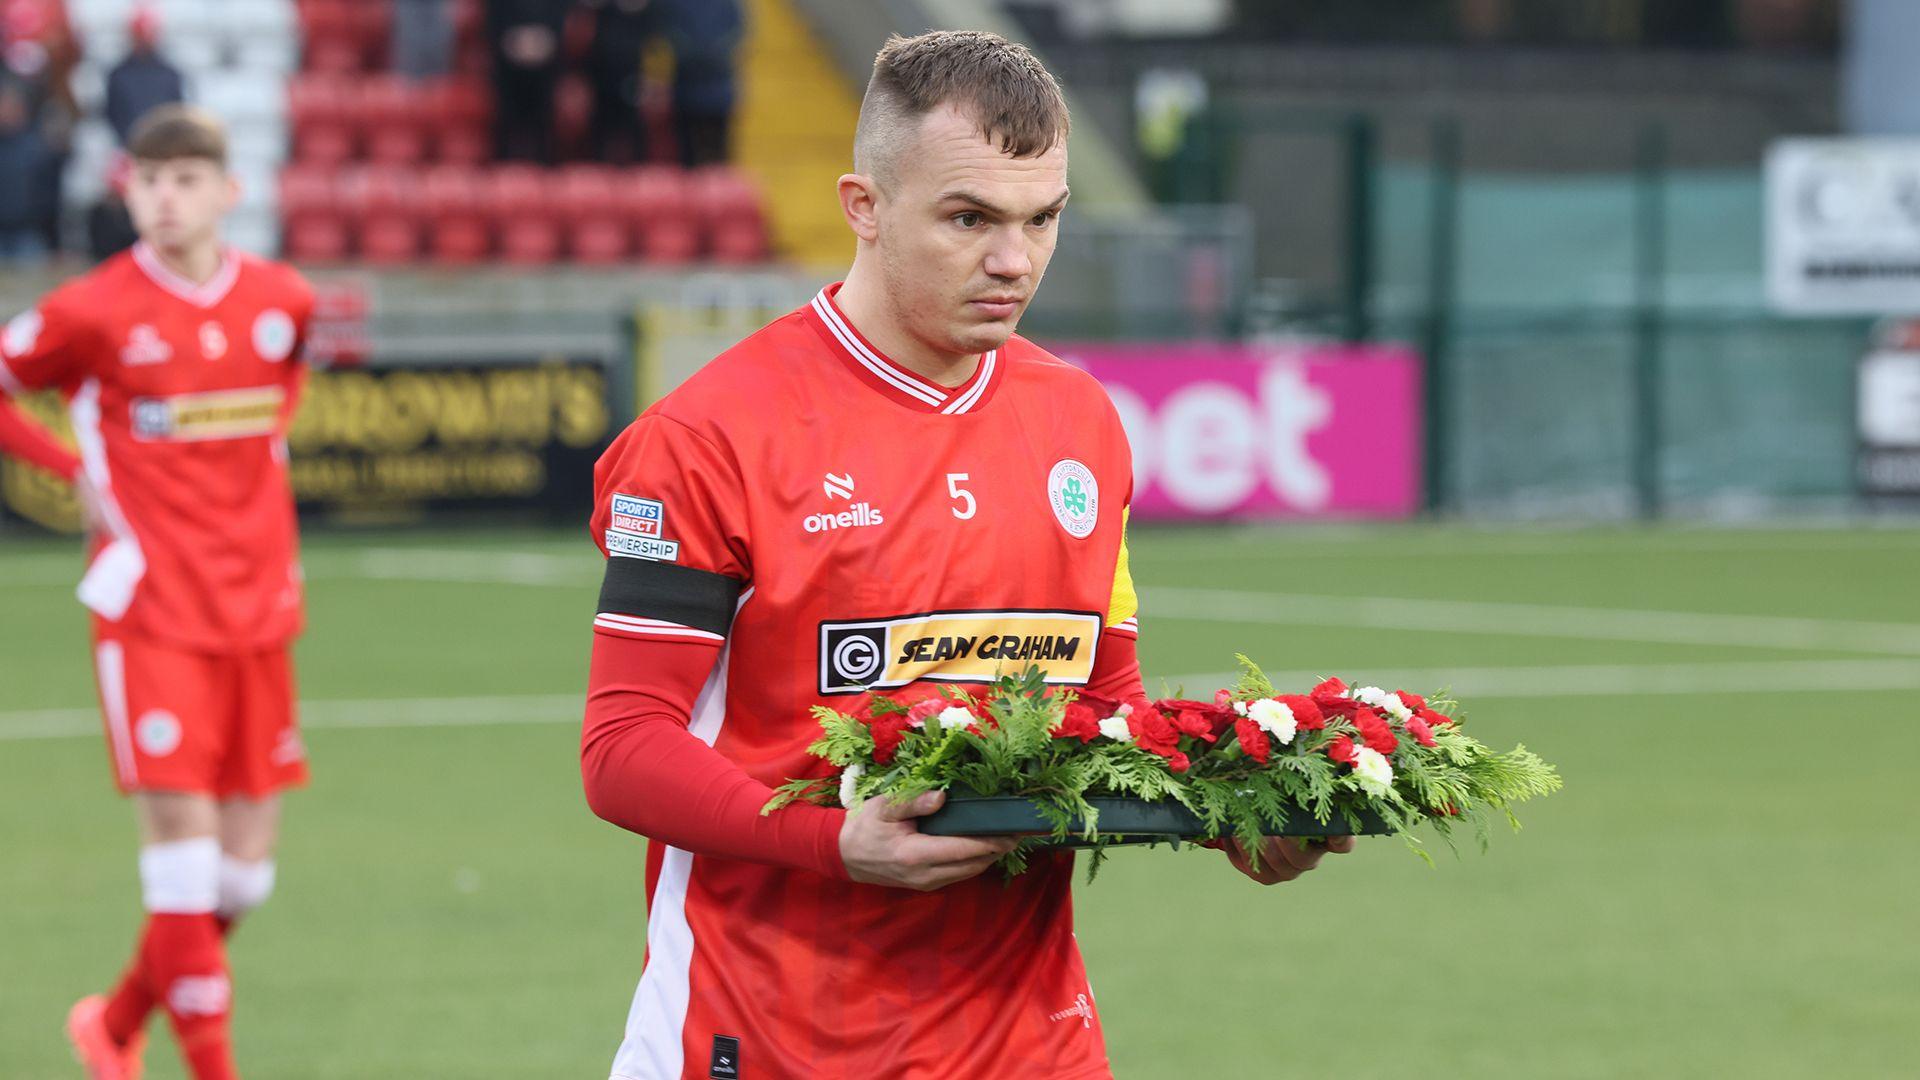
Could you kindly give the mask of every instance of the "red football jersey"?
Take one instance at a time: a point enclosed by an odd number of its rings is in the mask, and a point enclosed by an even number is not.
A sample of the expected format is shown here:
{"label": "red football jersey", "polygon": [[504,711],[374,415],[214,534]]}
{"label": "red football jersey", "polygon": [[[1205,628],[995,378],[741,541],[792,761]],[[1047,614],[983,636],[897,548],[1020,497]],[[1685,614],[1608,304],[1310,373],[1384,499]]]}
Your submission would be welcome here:
{"label": "red football jersey", "polygon": [[[944,389],[879,354],[832,305],[833,287],[714,360],[623,432],[597,466],[594,533],[609,558],[595,632],[649,640],[726,641],[689,729],[756,780],[774,785],[824,769],[805,749],[819,734],[811,706],[855,707],[863,691],[924,680],[975,686],[1036,663],[1057,686],[1086,685],[1103,633],[1134,633],[1134,596],[1124,563],[1124,522],[1132,475],[1129,448],[1114,407],[1093,379],[1017,336],[984,357],[967,385]],[[1109,1076],[1098,1016],[1072,933],[1070,855],[1043,856],[1011,883],[996,871],[928,894],[859,884],[817,873],[687,852],[655,841],[648,856],[648,956],[612,1074],[632,1080],[727,1075],[852,1077]]]}
{"label": "red football jersey", "polygon": [[285,437],[303,379],[299,353],[314,300],[310,287],[291,267],[228,250],[215,277],[198,286],[171,271],[143,244],[48,294],[38,308],[15,317],[0,336],[0,388],[14,394],[52,385],[67,397],[85,474],[105,499],[104,515],[79,592],[83,602],[117,630],[205,650],[253,649],[285,643],[301,629],[302,594]]}

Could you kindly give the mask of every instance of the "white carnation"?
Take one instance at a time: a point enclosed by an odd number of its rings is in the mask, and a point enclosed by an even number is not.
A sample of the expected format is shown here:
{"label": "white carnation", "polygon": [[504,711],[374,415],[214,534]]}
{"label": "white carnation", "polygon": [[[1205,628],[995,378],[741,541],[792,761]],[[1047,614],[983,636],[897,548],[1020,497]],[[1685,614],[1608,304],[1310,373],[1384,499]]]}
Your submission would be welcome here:
{"label": "white carnation", "polygon": [[1363,746],[1356,746],[1353,775],[1365,791],[1374,796],[1384,796],[1391,790],[1394,776],[1391,766],[1385,757],[1373,749]]}
{"label": "white carnation", "polygon": [[938,714],[937,721],[941,727],[950,729],[970,727],[974,723],[976,718],[969,710],[960,706],[950,706]]}
{"label": "white carnation", "polygon": [[1290,708],[1283,702],[1270,698],[1255,700],[1249,707],[1246,714],[1257,726],[1283,745],[1291,743],[1297,731],[1297,722]]}
{"label": "white carnation", "polygon": [[849,809],[855,809],[856,790],[858,783],[865,771],[863,765],[857,762],[847,766],[843,772],[841,780],[839,794],[841,805]]}
{"label": "white carnation", "polygon": [[1098,722],[1101,735],[1117,741],[1125,742],[1131,739],[1130,728],[1124,716],[1117,715],[1103,719]]}
{"label": "white carnation", "polygon": [[1369,686],[1356,689],[1349,695],[1354,699],[1385,712],[1403,723],[1414,714],[1395,693],[1387,692],[1378,687]]}
{"label": "white carnation", "polygon": [[1114,718],[1123,720],[1131,716],[1133,712],[1133,706],[1129,703],[1122,703],[1115,711],[1113,715]]}
{"label": "white carnation", "polygon": [[1245,701],[1234,700],[1231,707],[1237,716],[1249,716],[1249,707]]}

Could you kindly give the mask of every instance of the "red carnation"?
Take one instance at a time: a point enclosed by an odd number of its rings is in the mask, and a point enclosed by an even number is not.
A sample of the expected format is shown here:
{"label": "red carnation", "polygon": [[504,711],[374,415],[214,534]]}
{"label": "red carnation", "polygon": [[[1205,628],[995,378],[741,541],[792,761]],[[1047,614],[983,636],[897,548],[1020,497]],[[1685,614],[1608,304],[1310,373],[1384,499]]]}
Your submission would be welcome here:
{"label": "red carnation", "polygon": [[1426,701],[1423,696],[1406,691],[1401,690],[1394,693],[1408,709],[1417,711],[1426,707]]}
{"label": "red carnation", "polygon": [[907,717],[912,726],[919,727],[936,717],[950,704],[944,697],[935,696],[923,699],[913,704],[907,713]]}
{"label": "red carnation", "polygon": [[1126,719],[1134,740],[1141,748],[1164,757],[1173,757],[1178,751],[1178,741],[1180,734],[1168,717],[1157,708],[1149,707],[1142,709],[1137,709]]}
{"label": "red carnation", "polygon": [[1271,746],[1268,734],[1247,718],[1235,718],[1234,729],[1242,749],[1259,764],[1266,765],[1270,759]]}
{"label": "red carnation", "polygon": [[1367,746],[1383,755],[1391,754],[1397,746],[1397,739],[1387,721],[1372,709],[1364,706],[1354,711],[1353,722]]}
{"label": "red carnation", "polygon": [[874,762],[884,764],[892,761],[910,723],[905,713],[889,712],[871,718],[867,723],[874,742]]}
{"label": "red carnation", "polygon": [[988,728],[997,727],[997,721],[991,711],[989,701],[984,697],[973,697],[962,705],[976,717],[978,722],[977,727],[984,727]]}
{"label": "red carnation", "polygon": [[1424,706],[1416,710],[1416,717],[1424,721],[1432,727],[1436,727],[1454,723],[1453,718]]}
{"label": "red carnation", "polygon": [[1186,754],[1175,750],[1168,758],[1168,766],[1171,772],[1182,773],[1187,771],[1190,767],[1190,761]]}
{"label": "red carnation", "polygon": [[1326,726],[1326,719],[1320,708],[1311,697],[1300,695],[1284,695],[1276,698],[1290,710],[1300,731],[1321,730]]}
{"label": "red carnation", "polygon": [[1089,742],[1099,735],[1098,717],[1094,709],[1078,701],[1073,701],[1065,707],[1064,717],[1054,733],[1056,738],[1078,738],[1084,742]]}
{"label": "red carnation", "polygon": [[1333,737],[1327,744],[1325,748],[1328,757],[1337,763],[1352,765],[1356,760],[1355,748],[1353,742],[1347,735],[1341,734]]}
{"label": "red carnation", "polygon": [[1213,722],[1207,714],[1195,709],[1181,709],[1172,715],[1171,721],[1176,730],[1185,735],[1200,738],[1210,742],[1215,741],[1217,737],[1213,730]]}
{"label": "red carnation", "polygon": [[1405,726],[1406,730],[1421,746],[1431,748],[1437,745],[1430,726],[1417,715],[1407,720]]}
{"label": "red carnation", "polygon": [[1310,693],[1311,700],[1317,705],[1322,713],[1329,716],[1350,716],[1362,704],[1347,696],[1348,687],[1343,680],[1336,677],[1325,680],[1314,687]]}
{"label": "red carnation", "polygon": [[1216,707],[1224,709],[1229,709],[1232,707],[1233,695],[1231,691],[1224,689],[1216,691],[1215,700]]}

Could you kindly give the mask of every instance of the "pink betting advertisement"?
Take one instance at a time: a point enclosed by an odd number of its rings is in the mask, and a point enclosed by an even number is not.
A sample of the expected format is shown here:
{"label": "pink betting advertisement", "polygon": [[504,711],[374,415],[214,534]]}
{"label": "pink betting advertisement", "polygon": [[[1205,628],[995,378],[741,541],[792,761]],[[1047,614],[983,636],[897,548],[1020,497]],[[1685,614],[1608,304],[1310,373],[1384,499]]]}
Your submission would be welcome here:
{"label": "pink betting advertisement", "polygon": [[1406,517],[1419,510],[1422,436],[1420,365],[1415,352],[1400,346],[1087,345],[1056,346],[1054,353],[1089,372],[1105,386],[1121,416],[1133,448],[1135,476],[1132,513],[1135,520]]}

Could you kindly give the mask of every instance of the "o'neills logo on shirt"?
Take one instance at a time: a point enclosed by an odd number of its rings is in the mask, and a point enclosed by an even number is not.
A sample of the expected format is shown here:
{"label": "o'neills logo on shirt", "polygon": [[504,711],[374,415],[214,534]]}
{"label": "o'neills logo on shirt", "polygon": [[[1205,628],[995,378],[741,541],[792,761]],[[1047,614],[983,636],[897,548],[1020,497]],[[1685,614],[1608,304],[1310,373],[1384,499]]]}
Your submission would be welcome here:
{"label": "o'neills logo on shirt", "polygon": [[917,680],[959,683],[985,683],[1036,665],[1050,684],[1083,685],[1090,679],[1102,620],[1097,613],[1023,610],[980,610],[939,612],[872,620],[821,622],[820,627],[820,693],[828,695],[904,686]]}
{"label": "o'neills logo on shirt", "polygon": [[808,533],[817,533],[840,528],[857,528],[883,524],[885,519],[881,511],[866,502],[855,503],[849,510],[836,513],[813,514],[804,519],[803,526]]}
{"label": "o'neills logo on shirt", "polygon": [[144,441],[200,441],[271,435],[277,428],[286,394],[280,385],[158,397],[136,398],[130,405],[130,423],[135,436]]}

